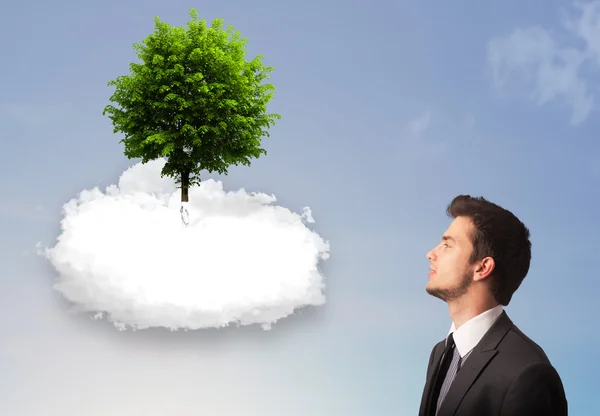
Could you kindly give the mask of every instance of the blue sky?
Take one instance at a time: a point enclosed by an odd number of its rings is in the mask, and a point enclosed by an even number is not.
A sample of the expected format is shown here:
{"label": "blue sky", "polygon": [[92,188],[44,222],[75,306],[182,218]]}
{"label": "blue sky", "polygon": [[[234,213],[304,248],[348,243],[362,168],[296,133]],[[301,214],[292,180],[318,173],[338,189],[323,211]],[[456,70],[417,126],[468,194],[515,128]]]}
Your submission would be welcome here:
{"label": "blue sky", "polygon": [[[600,145],[597,138],[600,59],[600,3],[546,1],[478,3],[372,1],[359,4],[329,0],[297,2],[254,1],[160,2],[106,2],[86,5],[70,1],[2,4],[5,65],[0,66],[3,87],[0,105],[3,149],[0,153],[0,263],[0,325],[3,341],[0,350],[0,413],[5,414],[116,415],[146,414],[327,415],[416,415],[431,347],[446,335],[450,322],[445,304],[425,294],[428,264],[425,255],[448,225],[444,207],[458,193],[481,195],[511,209],[532,231],[533,255],[530,273],[506,310],[516,324],[543,347],[563,378],[572,415],[600,414],[593,387],[600,366],[588,354],[600,348],[595,301],[600,287],[596,272],[600,173]],[[185,25],[190,6],[209,22],[219,16],[249,39],[248,55],[264,54],[264,62],[275,67],[271,80],[277,91],[269,109],[283,116],[264,143],[268,153],[249,167],[232,167],[227,176],[203,174],[223,181],[225,187],[276,194],[278,204],[297,212],[309,205],[316,221],[313,228],[331,243],[331,258],[323,264],[327,286],[327,304],[277,323],[270,332],[245,327],[221,333],[117,332],[110,325],[67,314],[52,287],[53,270],[32,252],[38,240],[50,245],[58,236],[62,205],[82,190],[112,184],[133,161],[127,160],[108,118],[101,116],[112,91],[105,83],[126,72],[135,55],[132,46],[152,32],[154,15],[173,25]]]}

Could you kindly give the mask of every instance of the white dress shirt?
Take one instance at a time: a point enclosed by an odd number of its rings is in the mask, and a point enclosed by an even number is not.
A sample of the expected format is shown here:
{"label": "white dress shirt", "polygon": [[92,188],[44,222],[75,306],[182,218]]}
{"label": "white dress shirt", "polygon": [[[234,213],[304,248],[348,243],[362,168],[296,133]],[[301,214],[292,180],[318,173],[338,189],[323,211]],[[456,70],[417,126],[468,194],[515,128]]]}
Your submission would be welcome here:
{"label": "white dress shirt", "polygon": [[476,345],[479,343],[485,334],[500,316],[504,310],[501,304],[472,318],[456,329],[454,322],[452,324],[448,335],[452,334],[458,351],[459,352],[463,362]]}

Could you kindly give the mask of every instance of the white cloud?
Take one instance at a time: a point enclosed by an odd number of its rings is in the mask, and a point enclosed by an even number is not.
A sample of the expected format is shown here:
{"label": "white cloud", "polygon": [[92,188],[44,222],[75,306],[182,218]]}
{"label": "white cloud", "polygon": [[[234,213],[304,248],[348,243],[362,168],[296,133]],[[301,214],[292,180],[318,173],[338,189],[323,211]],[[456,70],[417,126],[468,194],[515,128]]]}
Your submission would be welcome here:
{"label": "white cloud", "polygon": [[511,77],[518,74],[525,83],[532,85],[531,97],[539,105],[544,105],[554,100],[563,99],[570,108],[571,114],[570,121],[574,126],[584,122],[594,108],[594,91],[596,87],[593,77],[586,76],[583,71],[588,67],[600,74],[600,1],[585,3],[575,3],[574,7],[577,13],[577,18],[564,18],[563,25],[568,34],[581,43],[582,48],[562,43],[546,29],[538,26],[514,29],[509,35],[492,39],[488,45],[488,61],[492,69],[495,86],[501,91],[506,87]]}
{"label": "white cloud", "polygon": [[97,318],[106,316],[119,329],[161,327],[172,329],[193,329],[241,324],[245,325],[257,323],[268,329],[272,323],[293,313],[296,308],[311,305],[319,306],[325,302],[323,277],[318,268],[319,260],[328,258],[330,245],[305,226],[303,222],[315,222],[308,207],[301,216],[273,203],[276,197],[258,193],[246,193],[243,188],[235,192],[225,192],[220,182],[209,180],[190,190],[188,203],[189,225],[184,227],[180,213],[180,195],[171,179],[159,177],[165,160],[136,165],[122,175],[118,186],[111,185],[103,193],[97,188],[85,191],[65,205],[62,232],[55,247],[42,251],[60,274],[54,288],[74,304],[75,311],[93,312]]}
{"label": "white cloud", "polygon": [[[402,139],[397,142],[395,150],[404,160],[402,166],[414,168],[413,163],[420,163],[426,157],[430,162],[435,158],[445,158],[451,149],[447,130],[442,138],[438,137],[431,132],[433,116],[431,110],[425,110],[417,117],[409,121],[403,126]],[[438,116],[434,119],[438,121]]]}
{"label": "white cloud", "polygon": [[408,123],[408,130],[412,137],[420,137],[429,127],[431,120],[431,111],[425,111],[421,116],[414,120]]}

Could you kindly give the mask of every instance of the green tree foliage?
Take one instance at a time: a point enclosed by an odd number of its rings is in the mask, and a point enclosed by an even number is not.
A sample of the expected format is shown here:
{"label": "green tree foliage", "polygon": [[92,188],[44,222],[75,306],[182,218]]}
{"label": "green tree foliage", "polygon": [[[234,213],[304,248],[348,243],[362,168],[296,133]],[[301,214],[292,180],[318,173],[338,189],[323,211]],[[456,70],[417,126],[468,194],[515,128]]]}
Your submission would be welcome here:
{"label": "green tree foliage", "polygon": [[110,100],[119,106],[107,105],[103,111],[112,121],[115,133],[124,133],[125,155],[129,158],[141,158],[143,163],[163,156],[167,161],[160,175],[173,177],[181,187],[181,200],[188,203],[188,187],[200,184],[200,170],[227,174],[227,166],[241,164],[250,166],[250,159],[268,153],[260,147],[262,135],[269,136],[267,128],[282,116],[276,114],[266,114],[266,108],[273,95],[274,85],[261,83],[274,68],[263,66],[261,54],[249,62],[245,58],[246,41],[230,25],[225,32],[222,19],[215,19],[209,29],[205,20],[199,20],[196,10],[190,9],[191,20],[186,27],[173,27],[155,18],[155,31],[140,44],[133,44],[141,63],[130,63],[130,75],[120,76],[107,84],[116,88]]}

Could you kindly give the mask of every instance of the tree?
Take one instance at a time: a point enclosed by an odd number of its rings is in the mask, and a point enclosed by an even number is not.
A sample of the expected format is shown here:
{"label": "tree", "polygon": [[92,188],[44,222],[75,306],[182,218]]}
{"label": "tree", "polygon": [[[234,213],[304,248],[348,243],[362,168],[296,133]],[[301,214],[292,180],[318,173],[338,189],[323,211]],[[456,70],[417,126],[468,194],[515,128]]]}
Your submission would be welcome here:
{"label": "tree", "polygon": [[163,156],[167,161],[160,175],[173,177],[181,187],[181,202],[188,202],[188,187],[200,184],[200,174],[202,170],[227,174],[227,166],[241,164],[249,166],[250,160],[268,152],[260,147],[262,135],[270,136],[266,129],[282,117],[278,114],[266,114],[266,106],[273,96],[274,85],[261,83],[274,68],[262,65],[263,56],[259,55],[249,62],[245,58],[246,40],[229,25],[227,31],[223,30],[223,19],[215,19],[209,29],[204,19],[199,20],[196,10],[190,9],[191,20],[186,27],[173,27],[155,18],[155,31],[140,44],[135,43],[134,48],[141,63],[130,63],[130,75],[118,77],[107,84],[116,90],[109,100],[119,106],[107,105],[103,111],[112,121],[115,133],[123,133],[124,153],[128,158],[141,158],[143,164]]}

